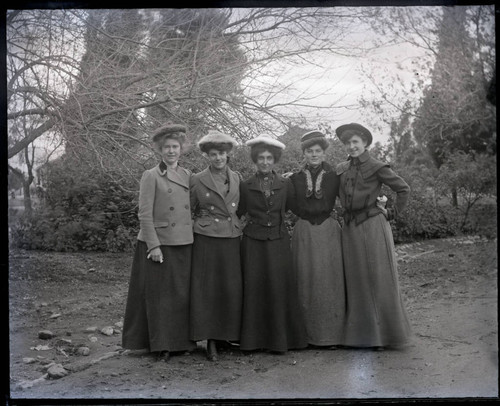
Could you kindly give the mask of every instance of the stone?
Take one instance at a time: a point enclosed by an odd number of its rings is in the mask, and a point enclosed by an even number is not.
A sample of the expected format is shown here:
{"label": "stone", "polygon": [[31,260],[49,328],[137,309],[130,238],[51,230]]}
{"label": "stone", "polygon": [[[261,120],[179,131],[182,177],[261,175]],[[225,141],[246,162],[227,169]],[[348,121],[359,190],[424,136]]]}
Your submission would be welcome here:
{"label": "stone", "polygon": [[92,342],[97,342],[98,340],[98,338],[94,336],[91,336],[90,338],[89,336],[89,340]]}
{"label": "stone", "polygon": [[121,321],[117,322],[114,324],[114,325],[119,328],[121,328],[119,329],[123,328],[123,322]]}
{"label": "stone", "polygon": [[46,340],[46,339],[50,339],[54,337],[55,335],[54,333],[48,330],[43,330],[38,332],[38,338]]}
{"label": "stone", "polygon": [[88,347],[82,346],[83,347],[79,347],[76,351],[77,355],[86,356],[88,356],[90,353],[90,349]]}
{"label": "stone", "polygon": [[93,326],[91,327],[87,327],[85,330],[86,333],[92,333],[97,331],[97,327]]}
{"label": "stone", "polygon": [[24,357],[23,360],[24,363],[27,364],[32,364],[38,361],[34,358],[28,357]]}
{"label": "stone", "polygon": [[55,313],[53,314],[48,318],[52,319],[59,318],[61,315],[61,313]]}
{"label": "stone", "polygon": [[50,367],[47,371],[49,378],[54,379],[58,379],[63,377],[67,375],[68,371],[60,364],[55,364]]}
{"label": "stone", "polygon": [[99,331],[103,334],[109,336],[113,335],[114,330],[113,327],[108,326],[103,328]]}

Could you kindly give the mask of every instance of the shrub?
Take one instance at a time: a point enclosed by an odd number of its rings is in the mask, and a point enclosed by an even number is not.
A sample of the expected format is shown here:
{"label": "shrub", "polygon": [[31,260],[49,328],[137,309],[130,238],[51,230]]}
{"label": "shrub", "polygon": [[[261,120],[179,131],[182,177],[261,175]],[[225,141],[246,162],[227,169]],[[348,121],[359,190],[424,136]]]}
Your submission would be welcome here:
{"label": "shrub", "polygon": [[126,251],[132,248],[138,231],[136,194],[124,191],[116,184],[89,171],[80,169],[76,170],[65,162],[61,161],[53,165],[48,173],[47,196],[43,207],[33,212],[32,216],[21,215],[11,226],[10,242],[13,246],[28,249],[63,251]]}

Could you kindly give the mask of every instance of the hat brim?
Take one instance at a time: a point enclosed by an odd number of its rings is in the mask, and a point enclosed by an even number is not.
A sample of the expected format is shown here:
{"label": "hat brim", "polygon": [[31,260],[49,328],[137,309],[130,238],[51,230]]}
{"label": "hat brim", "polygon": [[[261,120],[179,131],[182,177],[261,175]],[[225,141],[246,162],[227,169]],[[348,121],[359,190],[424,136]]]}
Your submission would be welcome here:
{"label": "hat brim", "polygon": [[186,126],[179,124],[168,124],[159,128],[153,133],[152,138],[153,142],[155,142],[159,139],[163,137],[167,137],[178,133],[183,133],[184,136],[186,132]]}
{"label": "hat brim", "polygon": [[245,145],[252,147],[256,146],[254,145],[262,144],[276,147],[280,149],[285,149],[285,144],[277,140],[267,136],[259,136],[257,137],[247,141]]}
{"label": "hat brim", "polygon": [[346,139],[346,138],[343,134],[348,130],[354,131],[361,134],[367,141],[367,146],[368,146],[372,143],[373,139],[373,137],[371,133],[368,129],[361,125],[356,123],[349,123],[351,124],[346,124],[339,127],[335,130],[336,136],[340,139],[342,143],[345,143]]}
{"label": "hat brim", "polygon": [[199,148],[201,148],[206,144],[231,144],[233,147],[237,145],[237,142],[230,136],[221,132],[215,131],[211,131],[206,135],[199,140],[197,144]]}

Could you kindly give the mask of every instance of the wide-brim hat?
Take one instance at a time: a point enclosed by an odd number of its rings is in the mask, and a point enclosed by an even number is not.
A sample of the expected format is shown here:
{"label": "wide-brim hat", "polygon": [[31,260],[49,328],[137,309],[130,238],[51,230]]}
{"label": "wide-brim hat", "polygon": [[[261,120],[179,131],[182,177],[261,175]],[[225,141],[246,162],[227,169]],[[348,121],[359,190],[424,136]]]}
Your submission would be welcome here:
{"label": "wide-brim hat", "polygon": [[[335,130],[337,136],[343,144],[347,141],[347,137],[343,134],[348,130],[354,131],[358,133],[367,140],[367,146],[371,145],[373,138],[371,132],[366,128],[360,124],[356,123],[349,123],[351,124],[346,124],[339,127]],[[353,135],[351,134],[349,138]]]}
{"label": "wide-brim hat", "polygon": [[233,147],[237,145],[237,141],[229,135],[216,130],[209,130],[207,134],[200,139],[197,144],[200,149],[202,149],[204,145],[209,144],[231,144]]}
{"label": "wide-brim hat", "polygon": [[165,136],[167,137],[178,133],[182,133],[185,134],[187,130],[186,126],[179,124],[167,124],[160,127],[153,133],[152,138],[153,142],[155,142],[161,137]]}
{"label": "wide-brim hat", "polygon": [[325,136],[321,131],[317,130],[313,130],[308,132],[307,132],[301,136],[300,140],[302,149],[304,149],[316,144],[318,144],[324,149],[326,149],[329,145],[327,140]]}
{"label": "wide-brim hat", "polygon": [[285,149],[285,144],[273,138],[269,135],[265,134],[262,134],[252,139],[247,141],[245,145],[252,147],[253,147],[260,144],[267,145],[279,148],[280,149]]}

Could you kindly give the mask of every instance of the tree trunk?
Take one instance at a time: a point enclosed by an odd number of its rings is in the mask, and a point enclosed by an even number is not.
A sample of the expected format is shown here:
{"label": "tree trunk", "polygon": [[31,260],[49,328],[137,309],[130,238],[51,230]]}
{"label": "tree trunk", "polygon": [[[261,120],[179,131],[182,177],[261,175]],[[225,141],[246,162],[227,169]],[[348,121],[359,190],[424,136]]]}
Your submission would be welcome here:
{"label": "tree trunk", "polygon": [[25,215],[30,216],[32,215],[32,203],[30,191],[30,186],[31,182],[29,180],[25,180],[24,182],[23,180],[24,201],[24,209]]}
{"label": "tree trunk", "polygon": [[452,206],[455,208],[459,207],[458,206],[458,197],[457,190],[454,188],[452,191]]}

